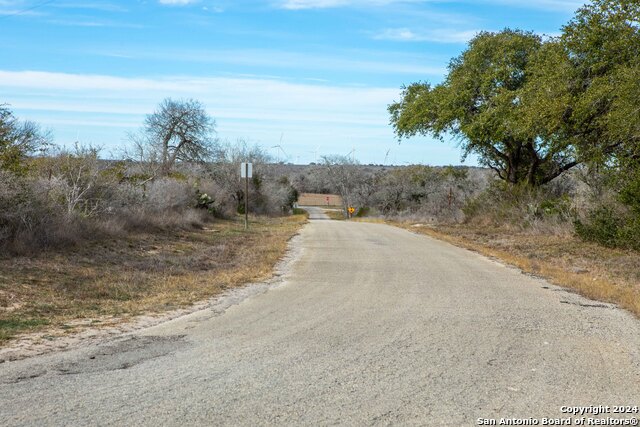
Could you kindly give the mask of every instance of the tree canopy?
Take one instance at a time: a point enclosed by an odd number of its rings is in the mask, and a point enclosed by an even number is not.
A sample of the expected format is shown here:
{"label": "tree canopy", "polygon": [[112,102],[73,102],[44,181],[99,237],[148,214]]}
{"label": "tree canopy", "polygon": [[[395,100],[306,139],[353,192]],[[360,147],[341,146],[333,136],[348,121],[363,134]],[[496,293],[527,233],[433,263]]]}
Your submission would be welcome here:
{"label": "tree canopy", "polygon": [[465,154],[476,153],[483,164],[495,170],[499,177],[512,184],[525,183],[531,186],[540,186],[580,163],[635,166],[640,158],[640,84],[637,78],[640,73],[640,4],[635,0],[594,0],[577,11],[573,19],[564,27],[561,37],[544,39],[532,33],[508,29],[495,33],[483,32],[476,36],[461,55],[451,61],[444,83],[434,86],[420,81],[403,88],[401,100],[390,105],[391,122],[399,138],[406,138],[416,135],[453,136],[460,141]]}
{"label": "tree canopy", "polygon": [[497,33],[483,32],[476,36],[462,54],[451,61],[448,75],[443,83],[433,87],[426,83],[417,83],[404,88],[401,101],[390,105],[391,121],[398,136],[402,138],[418,134],[435,136],[441,138],[451,134],[460,140],[465,154],[477,153],[482,163],[496,171],[501,178],[513,184],[524,182],[530,185],[544,184],[576,164],[574,153],[571,148],[559,142],[555,136],[542,131],[537,122],[527,119],[528,101],[528,88],[535,76],[533,68],[543,47],[541,38],[531,33],[508,29]]}
{"label": "tree canopy", "polygon": [[611,157],[637,155],[640,138],[640,85],[637,77],[640,72],[640,3],[634,0],[596,0],[578,10],[575,17],[563,28],[562,43],[565,47],[573,70],[574,83],[572,88],[575,103],[572,114],[575,131],[581,138],[577,145],[587,158],[600,162],[606,161]]}

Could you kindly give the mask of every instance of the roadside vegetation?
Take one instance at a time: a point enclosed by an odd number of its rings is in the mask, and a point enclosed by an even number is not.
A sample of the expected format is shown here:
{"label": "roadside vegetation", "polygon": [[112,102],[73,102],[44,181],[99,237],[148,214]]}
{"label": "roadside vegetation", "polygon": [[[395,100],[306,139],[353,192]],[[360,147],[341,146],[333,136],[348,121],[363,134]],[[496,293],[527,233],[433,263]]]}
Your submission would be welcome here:
{"label": "roadside vegetation", "polygon": [[258,146],[252,146],[242,141],[235,143],[221,142],[215,137],[214,122],[197,101],[174,101],[164,100],[155,113],[149,115],[140,133],[131,136],[133,149],[126,151],[120,160],[101,160],[99,148],[78,144],[71,150],[56,147],[50,137],[35,124],[17,120],[7,106],[0,106],[0,178],[3,184],[0,188],[0,253],[4,255],[34,254],[44,250],[80,244],[85,241],[125,235],[133,231],[143,231],[198,228],[218,218],[231,218],[244,211],[245,188],[238,176],[240,161],[252,161],[255,166],[249,189],[251,195],[249,209],[254,214],[276,215],[289,214],[298,195],[285,176],[272,176],[266,166],[270,159]]}
{"label": "roadside vegetation", "polygon": [[47,330],[47,336],[57,336],[80,331],[87,327],[108,326],[127,320],[136,315],[174,310],[211,297],[233,287],[270,277],[273,267],[285,252],[288,241],[306,220],[305,214],[285,217],[252,217],[249,231],[244,231],[242,220],[218,220],[201,229],[176,229],[141,231],[122,236],[90,241],[61,251],[46,252],[35,256],[22,256],[0,259],[0,344],[23,332]]}
{"label": "roadside vegetation", "polygon": [[[0,343],[24,331],[63,327],[75,319],[133,315],[151,311],[171,309],[209,297],[228,287],[266,277],[277,260],[284,252],[287,241],[305,221],[305,215],[290,216],[298,194],[286,176],[275,176],[267,166],[271,159],[259,148],[240,141],[233,143],[219,141],[215,133],[215,122],[195,100],[178,101],[167,99],[147,119],[139,132],[131,136],[131,145],[121,159],[101,160],[99,148],[78,144],[71,150],[56,147],[50,135],[36,124],[19,120],[6,105],[0,106],[0,296]],[[245,188],[239,177],[239,164],[243,161],[253,161],[254,171],[249,188],[250,230],[245,232],[239,219],[244,212]]]}

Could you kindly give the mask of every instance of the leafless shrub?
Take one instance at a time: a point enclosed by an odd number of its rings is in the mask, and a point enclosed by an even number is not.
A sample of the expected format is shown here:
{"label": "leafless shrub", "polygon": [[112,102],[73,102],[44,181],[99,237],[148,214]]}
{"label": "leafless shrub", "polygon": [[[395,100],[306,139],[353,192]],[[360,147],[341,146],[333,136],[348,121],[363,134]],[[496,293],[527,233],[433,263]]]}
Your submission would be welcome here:
{"label": "leafless shrub", "polygon": [[176,210],[188,207],[194,204],[195,196],[195,189],[187,182],[169,178],[163,178],[150,182],[147,187],[145,203],[148,209],[153,212],[162,212],[170,210]]}
{"label": "leafless shrub", "polygon": [[283,177],[276,181],[267,181],[262,187],[255,204],[255,213],[269,215],[280,215],[288,213],[292,208],[293,204],[297,201],[298,195],[297,191],[290,185],[286,177]]}
{"label": "leafless shrub", "polygon": [[32,253],[46,248],[73,245],[88,239],[94,239],[105,235],[120,236],[129,231],[149,231],[165,229],[201,227],[211,215],[195,209],[196,194],[192,182],[169,178],[160,179],[141,186],[125,181],[119,183],[108,173],[109,169],[102,166],[94,153],[88,156],[64,153],[39,161],[37,175],[22,178],[10,172],[0,171],[0,248],[11,253]]}
{"label": "leafless shrub", "polygon": [[387,216],[405,218],[413,218],[419,221],[434,222],[461,222],[464,218],[463,208],[467,202],[471,198],[481,190],[484,184],[481,174],[470,177],[469,169],[463,168],[422,166],[416,165],[385,171],[377,175],[375,179],[375,188],[370,197],[370,205],[375,211]]}
{"label": "leafless shrub", "polygon": [[24,254],[39,250],[44,247],[52,246],[58,244],[72,244],[76,242],[84,235],[85,225],[81,219],[75,218],[71,220],[50,200],[48,190],[40,180],[16,176],[8,172],[0,171],[0,180],[2,184],[0,192],[0,247],[3,251]]}
{"label": "leafless shrub", "polygon": [[77,144],[73,150],[61,150],[47,157],[38,159],[36,171],[38,185],[47,196],[57,210],[62,210],[70,222],[76,216],[87,218],[98,216],[108,210],[109,206],[108,202],[113,196],[116,191],[117,183],[111,175],[105,173],[98,157],[99,149],[94,147]]}
{"label": "leafless shrub", "polygon": [[210,164],[207,179],[201,179],[198,186],[201,193],[206,194],[212,199],[211,206],[214,214],[225,217],[244,212],[245,191],[245,180],[240,178],[240,163],[245,162],[253,162],[253,176],[249,180],[249,211],[253,214],[259,214],[276,215],[288,212],[297,198],[297,192],[291,185],[287,177],[274,173],[274,169],[270,163],[271,158],[262,148],[256,145],[251,145],[242,139],[233,144],[228,142],[220,145],[216,154],[216,161]]}

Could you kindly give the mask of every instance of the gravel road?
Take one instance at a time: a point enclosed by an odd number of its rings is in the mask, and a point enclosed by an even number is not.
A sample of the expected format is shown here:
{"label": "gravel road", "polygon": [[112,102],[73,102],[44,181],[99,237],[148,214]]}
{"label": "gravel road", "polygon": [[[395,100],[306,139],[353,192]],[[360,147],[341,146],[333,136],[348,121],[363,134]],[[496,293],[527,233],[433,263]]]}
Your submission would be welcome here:
{"label": "gravel road", "polygon": [[468,251],[396,228],[380,224],[312,220],[301,232],[297,257],[277,285],[219,313],[205,310],[102,344],[0,365],[0,422],[4,425],[334,425],[396,425],[457,426],[475,425],[477,418],[524,417],[564,417],[560,406],[597,405],[640,405],[640,322],[626,312],[607,304],[590,301]]}

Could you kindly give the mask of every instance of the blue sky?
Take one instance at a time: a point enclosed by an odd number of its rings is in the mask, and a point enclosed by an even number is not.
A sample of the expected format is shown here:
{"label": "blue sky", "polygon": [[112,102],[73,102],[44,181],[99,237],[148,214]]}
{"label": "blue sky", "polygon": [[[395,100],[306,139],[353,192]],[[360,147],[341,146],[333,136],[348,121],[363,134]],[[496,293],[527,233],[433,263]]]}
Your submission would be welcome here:
{"label": "blue sky", "polygon": [[[8,103],[19,117],[37,121],[51,129],[59,145],[70,145],[75,141],[102,147],[104,157],[127,146],[127,135],[140,129],[144,119],[164,97],[199,99],[216,120],[218,136],[225,141],[243,138],[261,145],[275,155],[279,141],[293,163],[307,163],[324,154],[348,154],[353,148],[360,163],[389,163],[460,164],[460,151],[454,142],[445,143],[419,137],[398,144],[388,123],[387,105],[398,98],[401,85],[421,80],[440,82],[450,59],[459,54],[477,31],[519,28],[555,36],[583,2],[571,0],[277,0],[254,1],[208,0],[87,1],[71,0],[0,0],[0,103]],[[470,157],[465,164],[475,165],[475,159]]]}

